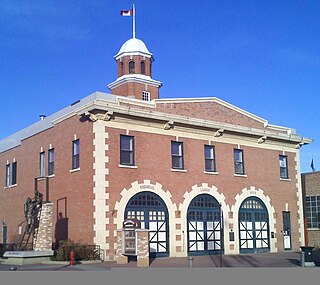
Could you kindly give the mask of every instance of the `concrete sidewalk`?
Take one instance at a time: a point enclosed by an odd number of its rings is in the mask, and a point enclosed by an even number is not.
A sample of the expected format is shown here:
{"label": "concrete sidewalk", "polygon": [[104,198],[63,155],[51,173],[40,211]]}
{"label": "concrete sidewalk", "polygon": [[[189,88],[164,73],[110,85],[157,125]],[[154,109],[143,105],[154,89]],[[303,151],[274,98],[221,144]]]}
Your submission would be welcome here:
{"label": "concrete sidewalk", "polygon": [[[192,267],[197,268],[257,268],[261,267],[278,268],[285,268],[300,267],[301,252],[282,252],[280,253],[263,253],[234,255],[229,255],[197,256],[193,256]],[[79,263],[74,265],[53,263],[35,265],[15,266],[6,265],[0,263],[0,270],[5,271],[12,270],[12,267],[16,267],[16,270],[21,271],[108,271],[114,268],[139,268],[136,261],[133,260],[126,264],[118,264],[114,261],[108,261],[92,263],[86,262]],[[150,268],[188,268],[191,264],[187,257],[169,257],[167,258],[162,258],[150,259]],[[320,269],[320,264],[316,262],[316,266],[311,268]]]}
{"label": "concrete sidewalk", "polygon": [[[200,267],[204,268],[209,267],[213,267],[217,268],[222,267],[300,267],[300,260],[301,256],[300,252],[285,252],[281,253],[259,253],[255,254],[233,255],[229,255],[193,256],[192,267]],[[190,267],[190,262],[187,257],[169,257],[167,258],[162,258],[150,259],[150,267],[177,268]],[[98,264],[90,265],[88,266],[101,267],[137,267],[136,261],[130,261],[129,263],[120,265],[115,262],[103,262]]]}

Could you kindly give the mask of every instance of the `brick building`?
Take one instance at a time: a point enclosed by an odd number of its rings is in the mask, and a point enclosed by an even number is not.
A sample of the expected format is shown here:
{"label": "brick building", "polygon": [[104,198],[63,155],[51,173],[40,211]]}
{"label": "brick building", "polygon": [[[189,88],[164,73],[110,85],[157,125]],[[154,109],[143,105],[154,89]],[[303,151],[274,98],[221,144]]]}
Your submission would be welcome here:
{"label": "brick building", "polygon": [[117,234],[125,218],[139,218],[142,227],[149,229],[150,256],[180,256],[210,254],[233,254],[250,252],[296,250],[304,243],[304,227],[299,150],[301,146],[312,141],[295,133],[294,129],[272,125],[268,121],[217,98],[159,99],[159,89],[163,83],[152,78],[153,56],[141,40],[134,38],[125,42],[115,57],[119,77],[107,86],[112,94],[96,92],[14,134],[0,141],[0,220],[2,224],[2,242],[10,242],[19,239],[19,225],[24,221],[23,207],[26,197],[31,196],[34,190],[36,176],[40,191],[45,192],[45,185],[49,185],[49,191],[44,193],[46,201],[53,202],[53,241],[67,239],[100,245],[109,261],[115,258]]}
{"label": "brick building", "polygon": [[315,246],[320,247],[320,174],[319,170],[314,172],[304,173],[301,174],[302,180],[302,185],[303,195],[305,203],[304,208],[305,223],[306,231],[306,243],[310,246]]}

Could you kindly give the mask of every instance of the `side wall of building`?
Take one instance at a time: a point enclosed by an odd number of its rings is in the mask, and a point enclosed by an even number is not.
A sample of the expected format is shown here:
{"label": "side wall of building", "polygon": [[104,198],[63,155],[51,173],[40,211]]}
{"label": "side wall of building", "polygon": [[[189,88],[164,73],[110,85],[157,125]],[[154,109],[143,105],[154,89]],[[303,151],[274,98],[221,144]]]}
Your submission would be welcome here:
{"label": "side wall of building", "polygon": [[[76,241],[81,241],[92,244],[94,235],[93,228],[93,168],[93,141],[92,122],[88,121],[81,121],[80,116],[74,116],[54,125],[55,126],[24,140],[16,147],[0,154],[0,215],[1,221],[5,221],[7,228],[7,242],[16,242],[20,239],[19,232],[19,224],[23,229],[25,220],[23,207],[27,197],[33,198],[35,186],[35,178],[39,176],[39,156],[40,152],[45,152],[45,171],[47,176],[48,166],[48,150],[54,148],[54,175],[49,176],[49,199],[53,204],[53,230],[54,234],[53,241],[69,238]],[[16,185],[5,186],[6,166],[9,162],[11,166],[13,161],[17,161],[17,181]],[[80,168],[72,171],[72,141],[79,138],[80,144]],[[39,191],[46,197],[45,179],[39,179],[38,182]],[[57,220],[59,211],[61,214],[61,219]]]}
{"label": "side wall of building", "polygon": [[[320,173],[318,170],[317,172],[305,173],[302,174],[302,182],[305,199],[313,197],[314,200],[309,202],[309,206],[311,204],[313,214],[311,214],[310,211],[305,211],[307,225],[306,226],[307,230],[306,235],[307,233],[308,246],[320,246],[320,229],[309,224],[308,226],[308,220],[310,224],[311,215],[313,216],[313,223],[317,217],[314,217],[318,210],[318,214],[319,215],[319,204],[316,200],[320,201]],[[318,216],[318,220],[319,222],[320,216]]]}

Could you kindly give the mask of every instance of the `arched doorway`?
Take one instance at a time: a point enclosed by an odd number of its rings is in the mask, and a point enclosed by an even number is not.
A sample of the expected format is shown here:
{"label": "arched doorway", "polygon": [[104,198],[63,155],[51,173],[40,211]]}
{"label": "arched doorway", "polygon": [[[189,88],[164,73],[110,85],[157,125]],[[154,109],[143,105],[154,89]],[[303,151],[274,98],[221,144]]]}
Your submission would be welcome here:
{"label": "arched doorway", "polygon": [[149,253],[150,257],[162,257],[169,256],[169,222],[168,211],[166,206],[164,202],[158,195],[151,192],[144,191],[146,192],[141,192],[133,196],[129,201],[126,207],[125,212],[125,218],[135,218],[141,221],[141,228],[149,229]]}
{"label": "arched doorway", "polygon": [[249,197],[242,202],[239,211],[239,231],[240,253],[270,252],[269,226],[268,212],[265,205],[259,198],[255,197]]}
{"label": "arched doorway", "polygon": [[194,198],[190,203],[187,213],[188,248],[188,255],[200,255],[219,254],[223,252],[223,237],[222,214],[220,205],[214,197],[208,194],[200,194]]}

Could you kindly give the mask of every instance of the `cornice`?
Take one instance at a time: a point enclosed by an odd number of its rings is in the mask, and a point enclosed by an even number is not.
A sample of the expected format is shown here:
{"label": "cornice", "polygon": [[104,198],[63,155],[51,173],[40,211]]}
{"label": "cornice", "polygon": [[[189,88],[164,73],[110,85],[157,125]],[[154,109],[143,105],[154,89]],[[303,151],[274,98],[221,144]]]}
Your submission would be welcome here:
{"label": "cornice", "polygon": [[[107,111],[112,112],[115,116],[119,116],[123,115],[138,118],[142,120],[149,119],[160,121],[164,123],[170,122],[169,125],[176,125],[178,124],[187,126],[191,128],[205,128],[212,129],[215,133],[216,136],[220,136],[227,132],[247,136],[253,136],[257,137],[257,142],[262,143],[266,140],[276,140],[289,142],[296,145],[297,148],[305,144],[309,144],[313,141],[312,139],[304,138],[296,134],[276,133],[266,130],[253,128],[206,120],[177,115],[169,114],[147,110],[135,109],[125,106],[114,105],[102,100],[96,100],[90,104],[81,107],[75,112],[79,115],[89,114],[94,110],[100,110],[104,113]],[[165,128],[170,129],[167,124]]]}
{"label": "cornice", "polygon": [[162,82],[153,79],[149,76],[147,76],[136,74],[130,74],[128,75],[124,75],[118,78],[117,79],[117,80],[107,85],[107,87],[111,90],[126,83],[132,82],[135,83],[146,84],[152,86],[154,86],[158,88],[162,86]]}

